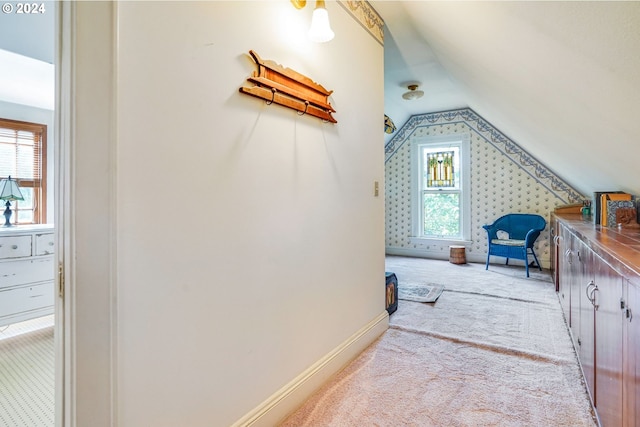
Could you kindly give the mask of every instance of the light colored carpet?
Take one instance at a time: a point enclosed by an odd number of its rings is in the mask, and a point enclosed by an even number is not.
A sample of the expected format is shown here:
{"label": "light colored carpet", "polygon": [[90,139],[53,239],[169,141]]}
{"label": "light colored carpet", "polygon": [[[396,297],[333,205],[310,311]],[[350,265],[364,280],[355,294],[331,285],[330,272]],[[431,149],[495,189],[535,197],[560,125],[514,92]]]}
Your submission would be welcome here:
{"label": "light colored carpet", "polygon": [[490,266],[489,272],[480,264],[455,265],[442,261],[397,257],[387,257],[386,271],[395,272],[400,283],[439,282],[446,288],[436,303],[429,304],[400,300],[398,309],[391,317],[389,330],[280,425],[285,426],[519,426],[596,426],[595,421],[553,285],[548,274],[539,272],[526,279],[523,267]]}

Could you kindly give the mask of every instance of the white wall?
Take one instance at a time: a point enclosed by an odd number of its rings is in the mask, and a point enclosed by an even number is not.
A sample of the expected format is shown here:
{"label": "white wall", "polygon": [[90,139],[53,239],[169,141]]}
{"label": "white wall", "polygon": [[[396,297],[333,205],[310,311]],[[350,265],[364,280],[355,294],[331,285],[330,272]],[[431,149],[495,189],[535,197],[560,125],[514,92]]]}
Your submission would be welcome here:
{"label": "white wall", "polygon": [[[75,345],[78,425],[107,425],[114,412],[119,426],[223,426],[235,422],[384,312],[384,199],[373,195],[374,180],[383,185],[383,48],[346,11],[333,2],[327,2],[336,39],[328,44],[311,44],[304,37],[313,7],[297,10],[288,2],[245,2],[119,2],[111,15],[108,4],[88,2],[76,6],[77,38],[76,81],[80,83],[76,97],[77,125],[72,166],[74,196],[70,202],[76,261],[71,272],[78,312],[73,322],[78,331]],[[308,76],[334,92],[331,98],[338,124],[330,124],[239,93],[255,66],[247,55],[249,50]],[[90,127],[102,130],[98,138],[91,138]],[[96,194],[90,185],[105,191]]]}

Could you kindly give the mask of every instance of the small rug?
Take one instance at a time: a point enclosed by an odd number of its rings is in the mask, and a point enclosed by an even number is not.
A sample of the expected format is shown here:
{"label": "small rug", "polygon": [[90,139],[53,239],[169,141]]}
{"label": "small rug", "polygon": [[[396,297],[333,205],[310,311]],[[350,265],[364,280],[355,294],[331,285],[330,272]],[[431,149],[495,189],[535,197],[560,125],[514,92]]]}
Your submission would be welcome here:
{"label": "small rug", "polygon": [[440,296],[444,290],[444,286],[435,284],[414,284],[410,285],[400,284],[398,288],[398,299],[412,301],[428,303],[435,302]]}

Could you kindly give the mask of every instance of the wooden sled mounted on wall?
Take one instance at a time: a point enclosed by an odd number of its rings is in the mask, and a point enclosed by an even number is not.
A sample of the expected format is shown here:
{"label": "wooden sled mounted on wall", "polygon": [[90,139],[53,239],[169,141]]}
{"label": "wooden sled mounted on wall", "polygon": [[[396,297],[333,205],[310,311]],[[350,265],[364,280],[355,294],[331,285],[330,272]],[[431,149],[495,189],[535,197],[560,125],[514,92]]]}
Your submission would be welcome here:
{"label": "wooden sled mounted on wall", "polygon": [[295,110],[301,115],[308,114],[319,118],[326,122],[338,123],[331,115],[334,110],[327,99],[334,91],[328,91],[323,87],[302,74],[268,60],[262,60],[254,50],[248,51],[258,67],[258,71],[246,80],[256,85],[251,87],[240,87],[240,92],[263,99],[269,104],[276,103]]}

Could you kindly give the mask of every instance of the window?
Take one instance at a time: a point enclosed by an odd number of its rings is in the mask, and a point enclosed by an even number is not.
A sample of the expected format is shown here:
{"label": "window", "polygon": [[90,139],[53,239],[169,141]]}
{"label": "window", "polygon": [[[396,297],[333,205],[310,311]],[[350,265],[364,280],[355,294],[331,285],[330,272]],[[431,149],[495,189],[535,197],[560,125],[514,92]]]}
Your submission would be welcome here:
{"label": "window", "polygon": [[11,218],[16,224],[46,223],[46,125],[4,119],[0,119],[0,179],[10,176],[17,180],[25,201],[12,201],[11,206],[14,212]]}
{"label": "window", "polygon": [[412,220],[414,237],[425,239],[433,239],[453,241],[469,240],[470,236],[469,205],[469,135],[449,135],[441,137],[421,138],[414,140],[412,155],[412,202],[413,210]]}

